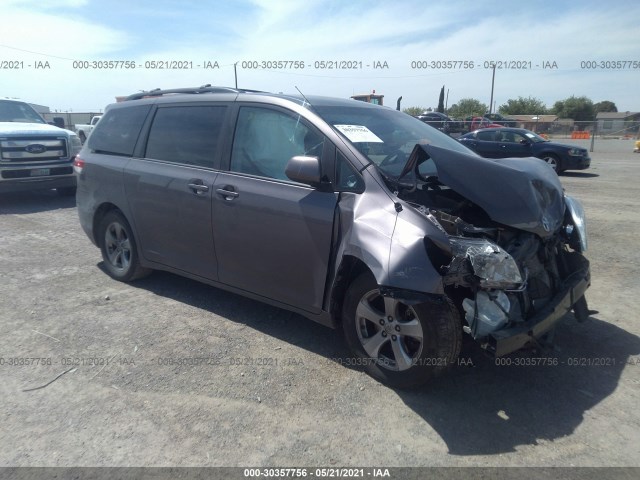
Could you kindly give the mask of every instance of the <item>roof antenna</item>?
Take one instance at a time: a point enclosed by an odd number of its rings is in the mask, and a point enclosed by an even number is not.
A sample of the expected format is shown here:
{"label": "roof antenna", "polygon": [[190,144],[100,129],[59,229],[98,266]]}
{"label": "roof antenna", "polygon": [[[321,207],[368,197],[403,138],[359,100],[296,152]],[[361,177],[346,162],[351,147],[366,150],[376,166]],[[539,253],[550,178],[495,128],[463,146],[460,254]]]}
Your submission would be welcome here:
{"label": "roof antenna", "polygon": [[306,97],[302,92],[297,86],[295,86],[296,90],[300,93],[303,98],[305,102],[306,103],[310,105],[308,106],[312,106],[311,104]]}

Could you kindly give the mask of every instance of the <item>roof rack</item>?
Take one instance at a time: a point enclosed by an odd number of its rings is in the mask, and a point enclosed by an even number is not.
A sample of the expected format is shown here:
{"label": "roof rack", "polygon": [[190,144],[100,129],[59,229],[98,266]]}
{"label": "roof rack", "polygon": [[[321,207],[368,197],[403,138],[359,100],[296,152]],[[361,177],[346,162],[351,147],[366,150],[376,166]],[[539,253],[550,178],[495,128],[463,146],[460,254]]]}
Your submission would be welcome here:
{"label": "roof rack", "polygon": [[170,89],[163,90],[158,88],[148,91],[144,91],[130,95],[124,99],[125,101],[134,100],[151,97],[162,96],[168,94],[191,94],[214,93],[243,93],[247,92],[254,93],[263,93],[257,90],[240,89],[236,88],[228,87],[211,86],[210,83],[199,87],[186,88]]}

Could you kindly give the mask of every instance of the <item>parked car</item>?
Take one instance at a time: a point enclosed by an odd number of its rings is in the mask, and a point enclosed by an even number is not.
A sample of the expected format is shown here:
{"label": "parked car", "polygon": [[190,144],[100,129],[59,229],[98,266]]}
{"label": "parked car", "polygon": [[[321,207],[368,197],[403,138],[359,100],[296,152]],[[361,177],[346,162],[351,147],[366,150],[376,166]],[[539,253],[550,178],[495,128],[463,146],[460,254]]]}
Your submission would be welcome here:
{"label": "parked car", "polygon": [[455,133],[461,131],[461,127],[460,123],[452,119],[446,115],[442,113],[436,112],[425,112],[418,116],[417,117],[418,119],[445,133]]}
{"label": "parked car", "polygon": [[458,140],[463,144],[484,157],[493,158],[522,157],[536,157],[545,161],[558,173],[568,170],[581,170],[589,168],[591,161],[588,150],[574,145],[568,145],[552,142],[529,130],[512,128],[496,128],[494,129],[481,129],[461,136]]}
{"label": "parked car", "polygon": [[509,119],[505,117],[499,113],[485,113],[483,117],[489,120],[494,124],[498,124],[506,127],[517,127],[517,122]]}
{"label": "parked car", "polygon": [[73,160],[81,147],[80,139],[72,132],[49,124],[29,104],[20,101],[0,99],[0,192],[55,188],[60,195],[75,195],[76,180],[73,169]]}
{"label": "parked car", "polygon": [[457,361],[463,334],[471,335],[484,349],[500,357],[541,340],[571,309],[581,321],[589,315],[584,294],[590,282],[589,263],[582,254],[587,246],[584,213],[578,201],[564,193],[556,174],[545,164],[533,159],[485,160],[452,138],[403,113],[368,103],[322,97],[297,97],[210,86],[133,94],[126,101],[109,106],[74,163],[78,174],[77,204],[81,226],[101,252],[105,271],[116,280],[130,282],[156,269],[166,270],[284,308],[331,327],[341,327],[354,356],[349,363],[362,366],[377,379],[399,388],[424,383]]}
{"label": "parked car", "polygon": [[90,124],[77,124],[75,127],[75,132],[79,137],[83,145],[95,126],[99,122],[103,115],[98,115],[91,118]]}

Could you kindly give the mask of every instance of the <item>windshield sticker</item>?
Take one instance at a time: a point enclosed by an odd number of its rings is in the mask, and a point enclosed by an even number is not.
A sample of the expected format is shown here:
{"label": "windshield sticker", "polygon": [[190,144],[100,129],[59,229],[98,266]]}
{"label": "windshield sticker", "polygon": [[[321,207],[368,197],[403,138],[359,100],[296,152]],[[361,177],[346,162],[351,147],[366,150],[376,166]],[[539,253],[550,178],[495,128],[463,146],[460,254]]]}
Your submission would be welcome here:
{"label": "windshield sticker", "polygon": [[365,126],[355,125],[334,125],[336,129],[337,129],[347,137],[351,142],[356,143],[384,143],[382,139],[381,139],[372,132]]}

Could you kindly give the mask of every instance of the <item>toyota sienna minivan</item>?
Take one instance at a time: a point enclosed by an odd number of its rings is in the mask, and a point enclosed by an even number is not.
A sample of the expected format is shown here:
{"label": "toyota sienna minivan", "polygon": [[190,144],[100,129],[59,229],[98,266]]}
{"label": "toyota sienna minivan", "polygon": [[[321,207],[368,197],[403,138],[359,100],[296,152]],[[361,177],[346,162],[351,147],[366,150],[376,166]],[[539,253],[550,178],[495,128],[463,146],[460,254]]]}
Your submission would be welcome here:
{"label": "toyota sienna minivan", "polygon": [[456,362],[465,334],[493,355],[502,356],[542,341],[571,309],[580,322],[590,315],[584,295],[590,280],[584,212],[579,201],[565,194],[554,169],[534,158],[485,159],[418,119],[389,108],[346,99],[276,94],[220,87],[206,87],[150,91],[129,96],[126,101],[109,106],[76,160],[78,210],[82,228],[101,252],[107,274],[120,281],[131,282],[156,269],[170,271],[298,313],[330,327],[341,328],[357,362],[376,378],[397,388],[423,384]]}

